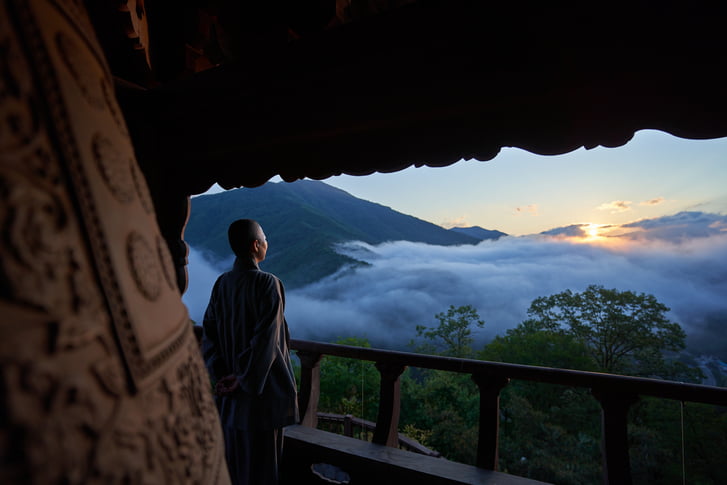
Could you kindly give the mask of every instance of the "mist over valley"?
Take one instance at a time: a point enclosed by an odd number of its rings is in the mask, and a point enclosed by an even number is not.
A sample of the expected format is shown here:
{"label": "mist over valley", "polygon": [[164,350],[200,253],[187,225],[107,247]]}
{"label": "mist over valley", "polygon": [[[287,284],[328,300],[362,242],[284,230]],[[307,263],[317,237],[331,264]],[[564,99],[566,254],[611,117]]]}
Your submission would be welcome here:
{"label": "mist over valley", "polygon": [[320,182],[303,181],[290,184],[267,184],[257,189],[242,189],[192,198],[192,214],[184,237],[190,245],[189,264],[189,287],[183,298],[193,320],[200,323],[216,276],[230,268],[232,260],[226,237],[226,228],[233,219],[248,217],[261,221],[271,247],[261,268],[279,275],[286,287],[286,314],[293,338],[330,341],[349,336],[366,337],[375,347],[408,350],[417,325],[434,326],[434,315],[452,306],[473,305],[486,325],[474,335],[477,348],[523,321],[530,303],[536,298],[567,290],[582,291],[590,284],[651,294],[671,309],[670,319],[681,324],[688,334],[687,345],[692,354],[707,353],[727,361],[727,343],[722,338],[727,322],[727,216],[694,211],[631,223],[616,231],[617,235],[589,240],[584,227],[577,225],[554,229],[538,235],[513,237],[492,229],[475,228],[458,233],[358,198]]}

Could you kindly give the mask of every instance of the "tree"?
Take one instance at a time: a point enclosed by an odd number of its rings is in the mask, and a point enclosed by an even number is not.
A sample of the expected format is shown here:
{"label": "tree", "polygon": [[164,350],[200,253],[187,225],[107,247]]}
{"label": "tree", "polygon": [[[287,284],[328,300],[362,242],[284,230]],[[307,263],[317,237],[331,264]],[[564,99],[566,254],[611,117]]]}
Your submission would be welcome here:
{"label": "tree", "polygon": [[[474,465],[476,448],[471,444],[477,441],[477,427],[479,395],[476,387],[469,375],[433,370],[410,369],[402,377],[402,426],[412,426],[428,433],[427,444],[440,452],[449,459]],[[447,311],[434,315],[439,324],[434,327],[416,326],[417,337],[425,339],[425,343],[417,345],[412,342],[412,347],[418,352],[452,357],[469,358],[474,357],[472,331],[472,326],[481,327],[485,324],[471,305],[457,307],[450,305]]]}
{"label": "tree", "polygon": [[432,343],[414,346],[418,352],[463,358],[473,357],[471,326],[484,327],[484,322],[480,318],[475,308],[469,305],[457,307],[450,305],[446,313],[439,313],[434,316],[440,324],[432,328],[421,325],[416,326],[417,337],[428,339]]}
{"label": "tree", "polygon": [[669,321],[665,314],[670,310],[652,295],[609,289],[596,285],[591,285],[582,293],[574,293],[569,290],[553,295],[535,299],[528,310],[531,320],[522,323],[535,331],[542,330],[571,336],[586,345],[598,371],[694,381],[700,379],[701,371],[687,366],[679,362],[669,362],[665,360],[665,352],[677,352],[685,348],[686,335],[679,324]]}
{"label": "tree", "polygon": [[527,320],[516,327],[508,330],[504,336],[497,336],[479,352],[478,356],[482,360],[503,362],[559,368],[583,370],[596,370],[586,345],[572,335],[561,332],[543,331],[535,321]]}
{"label": "tree", "polygon": [[[380,380],[380,375],[373,363],[355,359],[330,356],[325,356],[320,365],[321,371],[320,396],[319,407],[321,411],[339,414],[350,414],[369,420],[375,420],[377,415]],[[349,337],[337,340],[337,344],[368,348],[372,347],[366,338]]]}

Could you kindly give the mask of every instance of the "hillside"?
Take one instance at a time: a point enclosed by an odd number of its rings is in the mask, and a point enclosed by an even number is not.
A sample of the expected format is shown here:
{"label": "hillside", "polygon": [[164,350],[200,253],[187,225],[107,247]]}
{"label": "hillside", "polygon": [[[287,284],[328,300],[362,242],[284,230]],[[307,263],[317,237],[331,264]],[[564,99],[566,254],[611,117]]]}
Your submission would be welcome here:
{"label": "hillside", "polygon": [[490,230],[477,226],[472,226],[470,227],[456,227],[449,229],[451,231],[467,235],[475,238],[480,240],[499,239],[500,237],[507,236],[507,234],[503,232],[495,230]]}
{"label": "hillside", "polygon": [[194,249],[204,252],[209,259],[219,262],[229,260],[232,255],[227,242],[227,228],[232,221],[241,218],[257,219],[265,230],[270,247],[266,261],[261,265],[264,269],[279,275],[288,288],[299,287],[331,274],[346,264],[363,264],[353,258],[337,254],[332,247],[337,243],[354,240],[377,244],[387,241],[404,240],[439,245],[476,244],[482,239],[452,231],[414,217],[397,212],[385,206],[357,198],[341,190],[318,181],[303,180],[292,183],[268,183],[260,187],[238,189],[192,198],[190,218],[185,231],[185,239]]}

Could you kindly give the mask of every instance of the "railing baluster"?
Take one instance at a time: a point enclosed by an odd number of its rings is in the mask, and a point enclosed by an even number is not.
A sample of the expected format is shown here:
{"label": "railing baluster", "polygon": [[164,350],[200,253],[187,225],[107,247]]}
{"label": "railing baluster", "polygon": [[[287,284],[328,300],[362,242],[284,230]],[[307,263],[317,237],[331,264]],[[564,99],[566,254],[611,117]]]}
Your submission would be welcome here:
{"label": "railing baluster", "polygon": [[638,400],[638,396],[634,394],[593,389],[592,393],[600,403],[602,408],[602,449],[603,471],[603,483],[607,485],[616,484],[630,485],[632,481],[630,465],[627,428],[628,420],[628,413],[630,406]]}
{"label": "railing baluster", "polygon": [[592,372],[453,358],[297,340],[290,343],[300,357],[303,366],[299,402],[303,416],[302,425],[315,426],[317,422],[316,412],[320,393],[320,372],[318,363],[322,354],[375,362],[382,378],[381,383],[378,424],[375,429],[374,442],[395,447],[400,410],[399,377],[407,366],[471,374],[480,391],[480,421],[477,462],[478,467],[493,470],[497,469],[499,430],[499,391],[512,379],[583,388],[590,388],[602,407],[602,439],[604,484],[631,484],[631,479],[627,433],[627,417],[629,408],[641,395],[721,406],[727,406],[727,389],[717,387]]}
{"label": "railing baluster", "polygon": [[301,375],[300,392],[298,397],[300,417],[300,424],[314,428],[317,426],[317,410],[320,394],[320,364],[321,354],[319,353],[300,351],[296,352],[301,362]]}
{"label": "railing baluster", "polygon": [[379,370],[381,377],[380,388],[379,411],[373,438],[374,443],[381,444],[392,447],[398,447],[398,426],[400,411],[400,376],[407,366],[397,364],[393,364],[377,362],[375,367]]}
{"label": "railing baluster", "polygon": [[499,425],[499,400],[500,392],[509,382],[508,378],[479,373],[475,373],[471,377],[479,389],[480,395],[478,444],[476,464],[480,468],[497,471],[498,467]]}

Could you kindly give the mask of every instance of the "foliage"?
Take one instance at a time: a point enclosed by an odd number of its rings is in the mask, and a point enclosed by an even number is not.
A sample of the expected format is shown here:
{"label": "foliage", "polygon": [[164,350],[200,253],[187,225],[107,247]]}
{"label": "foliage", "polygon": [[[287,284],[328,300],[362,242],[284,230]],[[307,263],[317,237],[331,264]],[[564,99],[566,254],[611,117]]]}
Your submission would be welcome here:
{"label": "foliage", "polygon": [[439,313],[435,315],[438,325],[432,328],[421,325],[416,326],[417,337],[426,339],[430,342],[418,346],[413,345],[418,352],[461,358],[468,358],[473,356],[471,326],[484,327],[484,322],[480,318],[475,308],[469,305],[457,307],[451,304],[446,313]]}
{"label": "foliage", "polygon": [[[617,369],[638,375],[659,376],[688,375],[689,367],[680,370],[665,355],[684,346],[683,331],[663,316],[668,309],[649,296],[591,286],[582,294],[565,293],[536,299],[531,306],[530,318],[476,352],[472,347],[471,329],[484,323],[471,306],[453,307],[436,315],[437,325],[432,327],[418,326],[416,330],[420,343],[414,349],[425,353],[549,367],[602,371],[605,361]],[[588,389],[513,380],[500,394],[499,469],[504,472],[559,484],[596,484],[601,482],[601,408]],[[469,375],[413,368],[401,375],[401,403],[400,430],[451,460],[474,465],[478,434],[479,394]],[[681,481],[682,428],[679,402],[662,399],[642,398],[631,408],[628,431],[634,483],[676,483]],[[726,483],[723,455],[727,445],[727,408],[687,403],[684,408],[684,436],[687,480],[696,484]],[[370,419],[375,419],[378,394],[378,374],[372,364],[336,359],[328,357],[322,364],[322,403],[341,413],[350,412],[359,416],[361,377],[365,380],[364,401]],[[636,339],[652,348],[646,352],[617,345],[618,339]],[[369,346],[364,339],[346,339],[339,343]]]}
{"label": "foliage", "polygon": [[[401,377],[402,391],[402,402],[401,425],[427,430],[431,433],[427,440],[428,446],[440,452],[449,459],[465,463],[474,464],[475,460],[478,421],[479,397],[475,384],[468,375],[439,371],[409,370]],[[412,346],[417,352],[451,357],[470,358],[475,354],[472,348],[473,340],[471,334],[473,325],[480,328],[485,324],[471,305],[456,307],[451,305],[446,312],[442,312],[435,315],[438,325],[434,327],[416,326],[417,337],[427,341],[418,345],[412,342]]]}
{"label": "foliage", "polygon": [[[321,375],[321,392],[318,410],[338,414],[351,414],[369,420],[375,421],[378,413],[378,404],[380,375],[372,362],[329,356],[325,356],[320,363]],[[338,344],[370,348],[371,346],[368,340],[364,338],[349,337],[336,341]]]}
{"label": "foliage", "polygon": [[402,427],[402,433],[407,436],[424,446],[429,447],[430,445],[429,441],[432,434],[432,430],[424,430],[418,428],[412,424],[407,424]]}
{"label": "foliage", "polygon": [[596,285],[591,285],[582,293],[574,293],[569,290],[554,295],[536,298],[527,311],[531,319],[520,325],[534,331],[541,331],[570,336],[585,345],[597,369],[603,372],[694,381],[701,381],[701,371],[689,367],[679,362],[665,361],[665,352],[676,352],[684,349],[686,336],[679,324],[669,321],[665,314],[670,310],[652,295],[609,289]]}
{"label": "foliage", "polygon": [[[590,402],[586,414],[581,407],[588,402],[586,395],[566,388],[550,386],[551,405],[545,405],[537,399],[527,398],[517,389],[510,387],[503,392],[501,404],[500,454],[499,467],[502,471],[516,475],[561,484],[574,484],[599,483],[601,477],[599,435],[590,432],[598,423],[598,408]],[[583,413],[590,420],[590,426],[585,426]],[[561,409],[551,403],[560,400]],[[579,416],[575,419],[570,419],[575,411]]]}
{"label": "foliage", "polygon": [[477,439],[479,396],[475,386],[468,375],[437,371],[422,373],[414,379],[408,370],[402,377],[402,398],[400,429],[410,426],[428,431],[430,435],[426,441],[426,446],[438,451],[448,459],[474,465]]}
{"label": "foliage", "polygon": [[541,331],[534,321],[530,320],[522,323],[515,328],[508,330],[505,336],[497,336],[477,354],[483,360],[495,361],[560,368],[586,370],[597,370],[589,354],[587,346],[572,335],[560,332]]}

